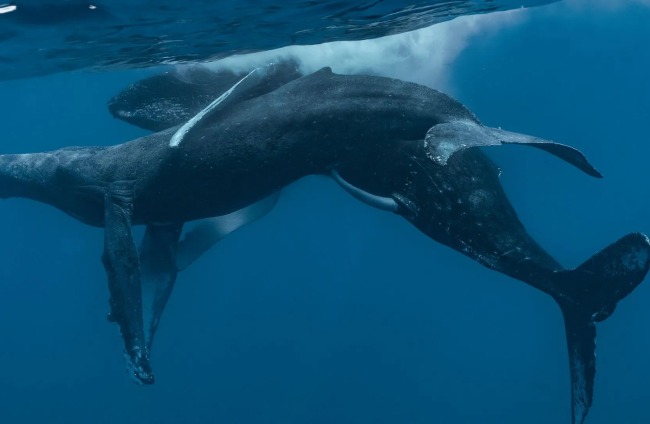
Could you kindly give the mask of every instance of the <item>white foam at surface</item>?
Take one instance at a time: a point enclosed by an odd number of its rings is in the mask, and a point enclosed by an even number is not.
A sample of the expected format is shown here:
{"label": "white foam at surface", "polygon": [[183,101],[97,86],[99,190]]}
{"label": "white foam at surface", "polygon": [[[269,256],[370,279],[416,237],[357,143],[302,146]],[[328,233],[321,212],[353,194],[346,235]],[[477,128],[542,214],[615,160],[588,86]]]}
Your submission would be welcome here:
{"label": "white foam at surface", "polygon": [[370,40],[326,43],[318,45],[304,46],[293,46],[253,54],[232,56],[207,65],[214,70],[225,69],[242,72],[265,63],[290,59],[296,60],[303,72],[309,73],[329,65],[335,73],[350,74],[371,74],[392,77],[414,82],[445,90],[449,88],[447,74],[451,64],[467,45],[472,37],[522,22],[526,15],[528,9],[515,9],[509,11],[477,15],[464,16],[419,30]]}

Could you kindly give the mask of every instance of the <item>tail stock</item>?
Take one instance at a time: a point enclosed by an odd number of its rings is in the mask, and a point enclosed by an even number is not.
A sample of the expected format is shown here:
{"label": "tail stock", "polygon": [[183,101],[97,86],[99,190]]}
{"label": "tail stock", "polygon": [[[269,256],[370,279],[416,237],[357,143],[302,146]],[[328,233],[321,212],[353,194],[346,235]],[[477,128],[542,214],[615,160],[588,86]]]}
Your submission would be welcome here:
{"label": "tail stock", "polygon": [[562,292],[555,297],[562,311],[564,318],[570,365],[572,405],[572,424],[583,424],[592,403],[595,372],[595,342],[596,332],[595,323],[605,320],[612,314],[618,302],[630,293],[642,282],[650,268],[650,239],[641,233],[630,233],[596,254],[574,270],[560,271],[556,273]]}

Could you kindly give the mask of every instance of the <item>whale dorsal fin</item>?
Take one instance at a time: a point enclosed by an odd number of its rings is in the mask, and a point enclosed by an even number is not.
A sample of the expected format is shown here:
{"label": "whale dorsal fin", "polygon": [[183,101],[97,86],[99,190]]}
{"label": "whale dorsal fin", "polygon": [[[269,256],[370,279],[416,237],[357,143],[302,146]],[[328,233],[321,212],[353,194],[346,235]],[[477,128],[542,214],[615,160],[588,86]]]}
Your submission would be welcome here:
{"label": "whale dorsal fin", "polygon": [[237,103],[246,98],[248,94],[267,79],[275,75],[275,72],[282,71],[283,69],[272,63],[271,64],[254,69],[242,78],[229,89],[222,94],[179,128],[170,139],[169,147],[178,147],[187,135],[201,123],[207,117],[213,117],[217,113],[225,110],[230,106]]}
{"label": "whale dorsal fin", "polygon": [[490,146],[496,146],[506,144],[521,144],[536,147],[546,151],[568,162],[589,175],[599,178],[603,176],[592,166],[581,152],[573,147],[547,140],[527,135],[484,126],[471,121],[455,121],[434,125],[427,133],[425,139],[425,146],[429,158],[440,165],[445,165],[451,156],[457,152],[471,147]]}

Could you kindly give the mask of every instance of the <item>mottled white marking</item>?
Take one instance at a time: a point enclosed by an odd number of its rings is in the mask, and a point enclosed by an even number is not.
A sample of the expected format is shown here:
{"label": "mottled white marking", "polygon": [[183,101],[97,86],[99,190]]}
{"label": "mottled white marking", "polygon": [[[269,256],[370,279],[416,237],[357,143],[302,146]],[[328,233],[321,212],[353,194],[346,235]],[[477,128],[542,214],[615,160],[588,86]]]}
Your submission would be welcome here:
{"label": "mottled white marking", "polygon": [[647,249],[636,249],[629,252],[624,256],[622,257],[621,262],[624,268],[624,271],[632,270],[635,271],[643,270],[647,265],[649,258]]}
{"label": "mottled white marking", "polygon": [[363,202],[375,208],[392,212],[397,212],[398,208],[398,203],[393,198],[380,196],[372,194],[354,186],[341,177],[339,173],[335,170],[332,170],[331,174],[335,181],[349,193],[354,197]]}
{"label": "mottled white marking", "polygon": [[261,79],[266,75],[266,67],[260,67],[262,68],[257,68],[250,72],[228,90],[211,103],[205,108],[178,129],[175,134],[171,137],[169,145],[171,147],[178,147],[189,131],[209,113],[211,112],[221,105],[223,107],[225,101],[231,96],[242,83],[247,87],[251,87],[258,84]]}

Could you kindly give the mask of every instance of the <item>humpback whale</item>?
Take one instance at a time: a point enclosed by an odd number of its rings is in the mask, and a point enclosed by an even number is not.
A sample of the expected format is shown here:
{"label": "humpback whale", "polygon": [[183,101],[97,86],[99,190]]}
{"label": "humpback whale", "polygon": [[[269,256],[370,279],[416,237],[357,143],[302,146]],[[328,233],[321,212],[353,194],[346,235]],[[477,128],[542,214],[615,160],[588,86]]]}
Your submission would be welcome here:
{"label": "humpback whale", "polygon": [[[328,67],[254,96],[250,93],[277,76],[272,66],[248,73],[186,123],[135,140],[108,147],[70,147],[43,153],[0,155],[0,197],[23,197],[50,204],[84,223],[104,228],[103,263],[107,273],[110,296],[110,319],[119,325],[130,375],[143,384],[154,382],[149,357],[153,335],[178,273],[217,240],[271,210],[281,188],[305,176],[315,174],[331,176],[350,194],[371,206],[390,211],[405,218],[427,236],[499,272],[539,289],[556,300],[564,317],[570,365],[573,423],[583,423],[592,402],[595,371],[595,324],[611,316],[617,304],[640,284],[650,268],[650,240],[641,233],[627,234],[574,269],[565,269],[528,234],[499,183],[499,170],[478,147],[518,144],[533,146],[551,153],[595,178],[601,175],[578,150],[547,140],[483,126],[475,115],[459,102],[438,91],[412,83],[382,77],[333,74]],[[145,235],[138,250],[131,229],[133,225],[146,225]],[[184,223],[204,219],[197,226],[182,237]]]}

